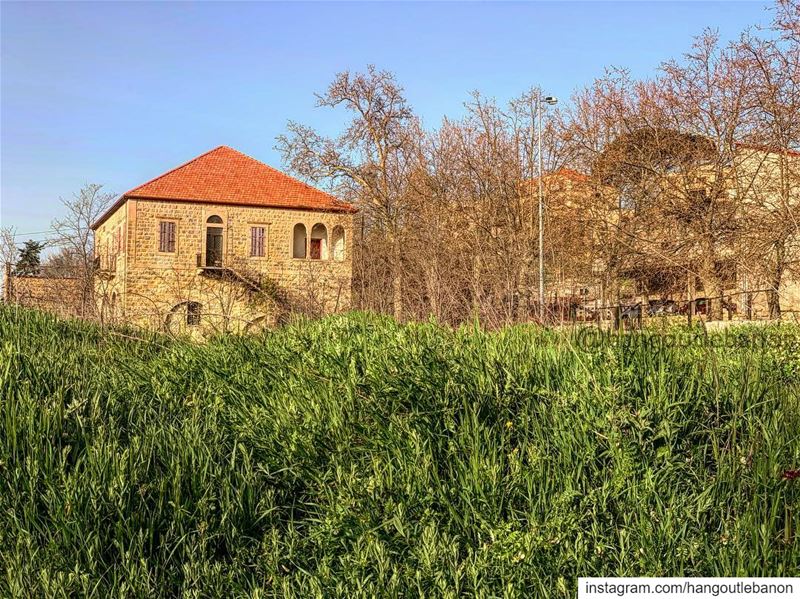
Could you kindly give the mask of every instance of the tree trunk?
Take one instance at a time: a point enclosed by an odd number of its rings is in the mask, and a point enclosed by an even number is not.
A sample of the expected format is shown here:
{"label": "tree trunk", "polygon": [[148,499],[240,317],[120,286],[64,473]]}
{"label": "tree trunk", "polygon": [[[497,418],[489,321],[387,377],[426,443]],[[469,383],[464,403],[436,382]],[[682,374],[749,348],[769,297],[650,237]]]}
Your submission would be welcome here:
{"label": "tree trunk", "polygon": [[480,319],[481,313],[481,273],[482,271],[480,258],[477,252],[475,252],[473,258],[473,264],[471,281],[472,293],[472,305],[473,317],[476,319]]}
{"label": "tree trunk", "polygon": [[441,311],[439,299],[439,284],[438,269],[434,260],[433,264],[428,265],[425,269],[425,279],[428,297],[430,313],[437,319],[437,321],[441,319]]}
{"label": "tree trunk", "polygon": [[391,238],[392,250],[392,284],[393,292],[392,297],[393,313],[396,320],[402,320],[403,316],[403,276],[401,258],[401,250],[400,245],[396,237],[393,234]]}
{"label": "tree trunk", "polygon": [[780,294],[780,290],[783,272],[785,268],[785,242],[782,240],[776,243],[775,250],[775,260],[769,281],[769,288],[767,294],[769,317],[771,319],[778,319],[781,317]]}
{"label": "tree trunk", "polygon": [[706,299],[706,314],[707,320],[722,320],[723,314],[722,303],[722,296],[724,291],[722,281],[717,270],[716,255],[712,242],[707,240],[703,245],[703,256],[700,276],[702,280]]}

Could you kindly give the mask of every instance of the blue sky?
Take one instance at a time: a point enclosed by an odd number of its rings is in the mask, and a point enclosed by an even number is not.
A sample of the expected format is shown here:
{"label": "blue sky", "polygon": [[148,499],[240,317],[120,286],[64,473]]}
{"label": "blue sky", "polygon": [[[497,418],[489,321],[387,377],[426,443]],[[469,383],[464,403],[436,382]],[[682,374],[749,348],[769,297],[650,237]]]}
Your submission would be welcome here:
{"label": "blue sky", "polygon": [[705,26],[718,29],[723,39],[734,39],[746,26],[770,23],[769,3],[755,2],[290,3],[23,3],[1,2],[0,7],[2,66],[0,73],[0,225],[15,225],[20,233],[45,231],[59,211],[59,196],[69,196],[87,182],[101,183],[119,194],[219,144],[229,145],[280,168],[275,139],[290,118],[332,133],[339,130],[343,114],[314,108],[314,92],[322,91],[337,71],[363,70],[368,63],[395,72],[411,104],[430,127],[447,115],[459,115],[471,89],[504,102],[536,84],[563,99],[611,66],[628,67],[635,76],[652,76],[661,61],[682,55]]}

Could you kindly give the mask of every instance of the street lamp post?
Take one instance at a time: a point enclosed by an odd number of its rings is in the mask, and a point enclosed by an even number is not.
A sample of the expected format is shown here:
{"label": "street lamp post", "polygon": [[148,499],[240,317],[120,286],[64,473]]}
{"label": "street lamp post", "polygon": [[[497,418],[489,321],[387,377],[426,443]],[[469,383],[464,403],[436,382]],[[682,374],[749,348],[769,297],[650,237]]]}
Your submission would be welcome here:
{"label": "street lamp post", "polygon": [[545,318],[545,291],[544,268],[544,224],[543,220],[544,210],[543,175],[542,158],[542,120],[543,104],[555,105],[558,101],[556,97],[550,96],[541,97],[541,92],[538,92],[537,97],[538,135],[537,134],[538,144],[537,154],[538,160],[538,245],[539,253],[538,257],[539,277],[539,297],[540,319],[543,325]]}

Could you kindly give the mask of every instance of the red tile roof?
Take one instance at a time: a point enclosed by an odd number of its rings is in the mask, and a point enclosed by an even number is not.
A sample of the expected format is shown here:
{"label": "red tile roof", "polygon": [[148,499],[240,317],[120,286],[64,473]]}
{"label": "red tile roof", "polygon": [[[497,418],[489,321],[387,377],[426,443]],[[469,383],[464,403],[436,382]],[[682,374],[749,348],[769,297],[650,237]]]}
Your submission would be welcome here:
{"label": "red tile roof", "polygon": [[784,149],[760,145],[745,143],[737,143],[734,145],[739,148],[749,149],[765,153],[778,153],[790,156],[800,157],[800,152],[790,149]]}
{"label": "red tile roof", "polygon": [[556,178],[560,177],[564,178],[569,179],[576,182],[588,182],[590,179],[589,175],[580,172],[572,169],[566,168],[561,168],[558,170],[551,174]]}
{"label": "red tile roof", "polygon": [[251,206],[341,212],[356,212],[353,206],[227,146],[219,146],[123,194],[116,203],[93,224],[91,228],[98,228],[126,199],[150,199]]}

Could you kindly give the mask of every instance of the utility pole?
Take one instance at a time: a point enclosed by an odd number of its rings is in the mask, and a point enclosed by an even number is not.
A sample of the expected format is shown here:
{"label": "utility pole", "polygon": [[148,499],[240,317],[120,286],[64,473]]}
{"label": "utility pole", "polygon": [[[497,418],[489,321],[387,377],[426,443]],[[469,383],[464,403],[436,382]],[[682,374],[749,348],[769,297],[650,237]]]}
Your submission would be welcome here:
{"label": "utility pole", "polygon": [[543,223],[544,209],[543,174],[542,157],[542,118],[543,104],[548,104],[553,105],[557,103],[557,98],[550,96],[541,97],[541,91],[537,91],[537,98],[538,132],[538,146],[537,150],[538,158],[538,188],[539,192],[538,205],[538,244],[539,254],[538,258],[539,274],[539,289],[540,319],[543,325],[545,319],[545,291],[544,268],[544,221]]}

